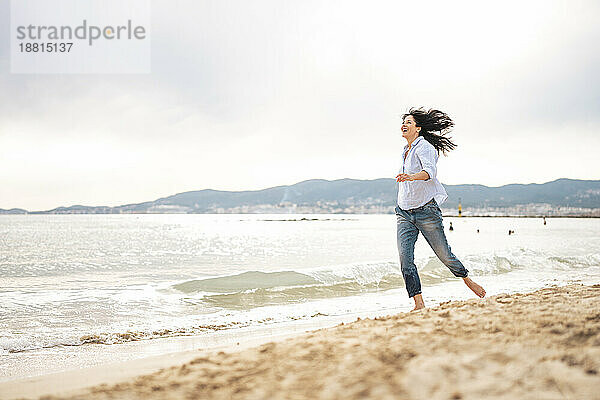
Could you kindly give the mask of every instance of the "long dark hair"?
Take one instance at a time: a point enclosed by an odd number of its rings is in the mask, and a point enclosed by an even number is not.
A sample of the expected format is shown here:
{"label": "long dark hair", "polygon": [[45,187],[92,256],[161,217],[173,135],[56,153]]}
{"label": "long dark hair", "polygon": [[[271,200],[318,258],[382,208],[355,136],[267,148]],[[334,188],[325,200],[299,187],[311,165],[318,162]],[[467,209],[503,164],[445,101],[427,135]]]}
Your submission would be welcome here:
{"label": "long dark hair", "polygon": [[414,118],[417,127],[421,128],[419,135],[432,144],[439,154],[440,150],[444,155],[455,148],[456,144],[452,142],[451,138],[446,136],[454,126],[452,119],[444,112],[434,109],[425,110],[421,107],[417,108],[412,107],[408,113],[403,114],[402,119],[403,120],[410,115]]}

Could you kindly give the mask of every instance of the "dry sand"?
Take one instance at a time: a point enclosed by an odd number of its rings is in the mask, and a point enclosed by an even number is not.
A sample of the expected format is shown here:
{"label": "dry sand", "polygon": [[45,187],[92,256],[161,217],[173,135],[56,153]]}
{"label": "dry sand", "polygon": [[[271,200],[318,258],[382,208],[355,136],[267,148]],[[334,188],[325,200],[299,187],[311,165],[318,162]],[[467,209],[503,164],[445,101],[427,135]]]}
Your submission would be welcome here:
{"label": "dry sand", "polygon": [[600,399],[600,286],[571,285],[566,287],[548,288],[525,294],[499,295],[481,300],[455,301],[417,312],[359,321],[313,332],[282,341],[236,352],[214,352],[179,366],[165,368],[153,374],[132,378],[125,382],[92,387],[70,397],[47,396],[43,399],[313,399],[490,399]]}

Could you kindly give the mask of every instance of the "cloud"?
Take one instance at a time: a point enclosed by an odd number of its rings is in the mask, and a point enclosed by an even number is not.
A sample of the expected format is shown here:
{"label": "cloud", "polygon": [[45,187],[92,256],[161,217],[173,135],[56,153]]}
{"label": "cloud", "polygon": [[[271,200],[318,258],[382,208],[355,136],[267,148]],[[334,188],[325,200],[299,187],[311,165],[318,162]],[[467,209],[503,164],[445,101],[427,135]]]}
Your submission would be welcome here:
{"label": "cloud", "polygon": [[[593,151],[600,122],[599,78],[600,57],[595,49],[600,30],[594,20],[600,6],[594,2],[511,2],[492,5],[475,2],[397,2],[307,1],[289,2],[259,1],[153,1],[152,48],[152,75],[8,75],[6,24],[0,24],[0,69],[0,91],[10,95],[0,97],[0,207],[47,208],[75,203],[112,205],[148,200],[178,192],[209,187],[223,189],[253,189],[313,178],[373,178],[394,175],[403,142],[399,133],[399,115],[415,104],[445,109],[456,120],[455,139],[460,147],[440,163],[445,182],[497,184],[548,180],[564,176],[593,179],[600,176]],[[574,151],[555,151],[567,142]],[[7,2],[0,2],[0,14],[6,16]]]}

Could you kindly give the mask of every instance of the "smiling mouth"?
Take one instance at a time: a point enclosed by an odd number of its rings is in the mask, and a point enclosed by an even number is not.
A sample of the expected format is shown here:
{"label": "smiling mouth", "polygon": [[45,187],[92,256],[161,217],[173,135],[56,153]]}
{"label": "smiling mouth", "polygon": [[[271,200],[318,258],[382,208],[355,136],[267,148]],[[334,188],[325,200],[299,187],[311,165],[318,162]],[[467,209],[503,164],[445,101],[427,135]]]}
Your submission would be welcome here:
{"label": "smiling mouth", "polygon": [[408,129],[407,128],[403,128],[402,131],[403,133],[408,131]]}

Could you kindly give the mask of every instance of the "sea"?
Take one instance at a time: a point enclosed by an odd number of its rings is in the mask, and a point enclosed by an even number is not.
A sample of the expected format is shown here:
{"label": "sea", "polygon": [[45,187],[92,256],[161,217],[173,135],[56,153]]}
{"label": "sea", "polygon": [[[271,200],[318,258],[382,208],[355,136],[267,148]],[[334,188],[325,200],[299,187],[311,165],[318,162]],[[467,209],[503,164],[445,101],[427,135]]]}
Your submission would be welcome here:
{"label": "sea", "polygon": [[[266,336],[315,329],[363,318],[382,316],[409,311],[412,307],[400,272],[396,241],[396,215],[200,214],[130,214],[122,215],[0,215],[0,382],[47,373],[49,364],[53,372],[183,350],[203,348],[242,341],[260,335]],[[444,227],[453,252],[469,270],[471,278],[483,286],[489,294],[524,292],[555,285],[600,283],[600,218],[546,218],[546,225],[541,218],[475,217],[444,217]],[[462,300],[476,297],[436,257],[421,235],[416,243],[415,258],[423,286],[423,297],[428,306],[451,300]]]}

